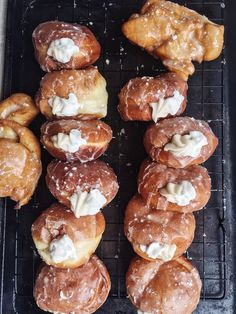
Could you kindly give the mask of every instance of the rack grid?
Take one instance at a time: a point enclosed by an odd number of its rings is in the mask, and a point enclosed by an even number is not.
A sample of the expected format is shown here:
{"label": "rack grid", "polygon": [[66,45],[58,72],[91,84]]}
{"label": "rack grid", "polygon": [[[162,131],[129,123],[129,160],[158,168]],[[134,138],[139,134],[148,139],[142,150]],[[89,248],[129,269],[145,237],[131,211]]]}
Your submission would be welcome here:
{"label": "rack grid", "polygon": [[[18,10],[15,14],[15,21],[18,31],[14,36],[15,41],[10,43],[16,48],[14,52],[6,52],[6,56],[11,56],[10,62],[13,64],[8,83],[5,87],[4,92],[6,96],[15,91],[23,91],[34,95],[38,87],[43,73],[34,59],[31,38],[32,31],[41,22],[55,19],[80,23],[86,25],[94,32],[102,46],[102,56],[96,64],[107,80],[109,97],[108,114],[105,120],[113,129],[114,138],[108,150],[103,159],[111,165],[117,174],[120,185],[120,189],[118,195],[114,201],[104,209],[107,225],[103,239],[97,251],[98,256],[104,261],[111,275],[112,286],[110,298],[126,298],[126,293],[124,276],[133,253],[130,245],[123,235],[123,222],[125,206],[137,189],[136,184],[136,179],[140,163],[146,157],[141,139],[148,124],[140,122],[122,122],[116,109],[118,101],[117,95],[122,86],[131,78],[145,75],[154,76],[165,70],[159,61],[154,59],[139,48],[130,44],[121,33],[121,25],[131,14],[138,11],[143,1],[122,0],[118,1],[110,0],[103,1],[95,0],[37,0],[31,1],[25,0],[18,3],[12,0]],[[195,214],[197,225],[194,241],[186,255],[198,268],[203,282],[202,299],[218,300],[224,298],[227,290],[226,251],[226,238],[224,226],[225,214],[225,188],[224,165],[224,80],[225,66],[224,53],[216,60],[208,63],[196,64],[196,72],[189,80],[188,102],[186,114],[190,116],[208,121],[214,132],[219,139],[219,145],[215,153],[205,164],[209,171],[212,181],[212,197],[205,209]],[[12,293],[14,297],[14,313],[41,313],[33,302],[32,291],[36,272],[40,264],[40,260],[35,251],[30,232],[31,225],[38,215],[53,202],[53,198],[48,191],[44,181],[45,169],[51,158],[44,149],[43,154],[44,171],[37,190],[33,199],[25,208],[18,212],[12,210],[13,204],[10,200],[5,201],[5,233],[12,237],[8,248],[15,257],[14,265],[15,273],[13,280],[14,286]],[[183,1],[175,1],[199,12],[214,21],[222,24],[224,20],[224,9],[225,5],[223,1],[201,1],[197,0]],[[41,116],[32,124],[32,128],[39,136],[39,128],[43,121]]]}

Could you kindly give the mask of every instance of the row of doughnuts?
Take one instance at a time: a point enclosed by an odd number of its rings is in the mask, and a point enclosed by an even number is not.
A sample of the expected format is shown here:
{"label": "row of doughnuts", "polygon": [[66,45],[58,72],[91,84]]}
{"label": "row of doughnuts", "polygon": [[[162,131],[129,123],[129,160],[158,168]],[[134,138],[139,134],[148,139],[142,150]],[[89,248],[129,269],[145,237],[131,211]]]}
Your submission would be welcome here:
{"label": "row of doughnuts", "polygon": [[[183,168],[182,160],[186,156],[174,156],[178,161],[181,168],[170,167],[171,158],[156,160],[146,159],[141,165],[138,177],[138,193],[129,202],[125,211],[124,230],[126,236],[132,245],[135,252],[138,256],[130,264],[126,277],[126,282],[128,294],[133,304],[143,313],[158,314],[157,308],[161,307],[164,313],[178,313],[191,314],[196,307],[199,301],[201,289],[201,280],[195,267],[182,256],[192,243],[194,236],[196,224],[193,212],[202,209],[209,200],[211,193],[211,181],[207,169],[195,163],[206,159],[215,151],[217,140],[211,130],[208,129],[207,137],[211,139],[205,146],[210,146],[205,150],[201,148],[195,159],[190,162],[188,166]],[[181,128],[186,122],[187,132],[193,129],[188,129],[188,117],[181,118],[170,118],[150,126],[144,137],[144,143],[148,132],[152,128],[158,128],[162,135],[153,135],[152,139],[168,144],[168,129],[164,127],[169,124],[174,127],[178,126],[176,119],[180,122]],[[161,141],[161,136],[165,136],[165,140]],[[194,123],[201,123],[191,118]],[[174,130],[178,134],[179,127]],[[151,151],[147,150],[152,158]]]}
{"label": "row of doughnuts", "polygon": [[112,138],[112,131],[110,127],[99,119],[106,116],[108,95],[106,89],[106,81],[92,64],[100,57],[100,46],[93,34],[87,27],[63,22],[53,21],[38,25],[32,35],[36,58],[43,70],[49,72],[42,79],[34,101],[47,120],[41,127],[41,142],[50,154],[56,158],[47,166],[46,184],[52,194],[59,202],[52,205],[41,213],[32,226],[32,236],[37,250],[44,263],[37,276],[34,289],[34,296],[37,304],[42,310],[57,313],[93,313],[106,301],[111,287],[109,275],[104,264],[93,254],[100,242],[105,228],[105,219],[101,210],[105,206],[116,196],[118,189],[117,178],[112,168],[104,162],[96,159],[104,153]]}
{"label": "row of doughnuts", "polygon": [[177,117],[185,111],[188,85],[186,79],[195,71],[191,61],[212,60],[220,54],[223,43],[223,27],[212,23],[206,18],[191,10],[168,1],[158,0],[147,0],[139,14],[135,14],[124,24],[122,29],[126,37],[152,54],[160,57],[169,70],[175,72],[162,74],[156,77],[144,77],[131,79],[120,91],[118,109],[122,119],[126,121],[154,121],[146,130],[144,137],[144,146],[149,157],[141,165],[138,177],[138,192],[129,202],[125,210],[124,231],[126,236],[132,245],[137,256],[132,260],[126,275],[126,284],[128,296],[137,309],[139,314],[191,314],[198,305],[202,285],[198,271],[183,255],[193,241],[196,225],[193,212],[200,210],[207,204],[211,194],[211,180],[206,169],[199,165],[207,160],[214,152],[218,144],[218,140],[207,123],[203,121],[188,117]]}
{"label": "row of doughnuts", "polygon": [[[125,235],[131,243],[135,252],[139,256],[131,262],[126,277],[126,282],[128,294],[133,304],[143,313],[158,314],[157,306],[163,309],[163,313],[180,313],[191,314],[199,302],[201,287],[201,281],[196,268],[182,256],[192,243],[194,236],[196,224],[193,212],[202,209],[209,200],[211,193],[211,180],[206,169],[197,163],[209,158],[216,148],[217,139],[206,123],[188,117],[172,118],[163,120],[156,124],[151,125],[147,130],[144,136],[144,143],[151,158],[144,161],[141,165],[138,177],[138,193],[128,203],[125,213],[124,227]],[[193,157],[189,155],[188,141],[177,142],[178,149],[169,150],[167,155],[164,149],[167,145],[172,145],[174,135],[180,135],[183,128],[183,137],[197,131],[200,124],[202,133],[209,141],[199,148],[197,154]],[[197,146],[197,144],[191,145],[191,154]],[[184,154],[174,154],[180,151]],[[172,131],[169,136],[169,127]]]}

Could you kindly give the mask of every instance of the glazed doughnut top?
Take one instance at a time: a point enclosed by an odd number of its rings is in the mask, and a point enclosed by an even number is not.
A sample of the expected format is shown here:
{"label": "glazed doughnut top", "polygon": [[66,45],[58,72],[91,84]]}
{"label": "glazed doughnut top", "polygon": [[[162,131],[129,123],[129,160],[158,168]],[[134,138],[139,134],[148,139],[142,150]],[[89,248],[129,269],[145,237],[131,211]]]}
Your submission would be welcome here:
{"label": "glazed doughnut top", "polygon": [[35,283],[34,294],[35,299],[38,306],[45,311],[49,311],[52,313],[69,314],[73,313],[76,314],[90,314],[95,312],[105,301],[110,290],[110,280],[109,275],[103,263],[99,260],[97,256],[93,255],[88,262],[84,265],[74,269],[62,269],[44,265],[41,269]]}
{"label": "glazed doughnut top", "polygon": [[129,267],[126,277],[126,282],[128,294],[134,305],[139,308],[142,312],[150,314],[191,314],[195,309],[199,301],[201,288],[201,281],[197,269],[183,257],[165,263],[158,261],[148,261],[141,258],[134,258]]}
{"label": "glazed doughnut top", "polygon": [[142,8],[140,14],[135,14],[131,15],[130,19],[123,24],[122,29],[125,36],[132,42],[147,50],[151,54],[161,59],[166,67],[171,71],[177,73],[187,81],[189,75],[193,74],[195,69],[192,61],[202,62],[203,60],[208,61],[216,59],[221,53],[223,46],[224,26],[215,24],[205,17],[190,9],[184,6],[179,5],[170,1],[160,0],[147,0]]}

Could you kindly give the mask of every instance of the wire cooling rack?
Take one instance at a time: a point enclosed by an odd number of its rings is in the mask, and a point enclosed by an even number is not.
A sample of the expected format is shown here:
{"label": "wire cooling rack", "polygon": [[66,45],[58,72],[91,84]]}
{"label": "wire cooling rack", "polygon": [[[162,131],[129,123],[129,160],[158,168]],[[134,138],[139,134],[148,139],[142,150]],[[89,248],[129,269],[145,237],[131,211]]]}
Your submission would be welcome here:
{"label": "wire cooling rack", "polygon": [[[56,1],[52,0],[17,1],[11,0],[9,4],[8,15],[8,42],[6,54],[6,75],[4,89],[5,96],[17,91],[24,91],[34,96],[43,73],[34,59],[31,38],[32,31],[40,22],[56,19],[87,25],[94,32],[102,46],[102,56],[96,64],[107,80],[109,96],[108,116],[105,120],[113,129],[114,138],[104,158],[114,169],[118,176],[120,190],[117,197],[104,211],[107,223],[105,233],[97,252],[108,268],[111,276],[112,286],[110,298],[126,298],[126,293],[124,276],[133,253],[130,245],[123,235],[123,222],[125,206],[137,190],[136,179],[140,163],[145,157],[142,140],[147,124],[139,122],[123,122],[117,112],[117,95],[122,86],[132,77],[146,75],[153,76],[165,70],[161,64],[139,48],[131,45],[121,33],[122,22],[139,9],[143,1],[125,0],[121,1],[75,0]],[[189,80],[188,103],[186,114],[195,118],[207,120],[219,139],[219,145],[214,155],[205,164],[212,178],[212,197],[205,209],[196,214],[197,227],[194,241],[187,253],[187,257],[197,266],[203,282],[202,299],[224,299],[227,290],[226,253],[226,241],[224,225],[225,200],[224,153],[224,76],[225,63],[223,55],[215,61],[196,65],[196,72]],[[35,276],[40,260],[35,251],[30,232],[31,225],[38,215],[53,202],[53,198],[48,191],[44,181],[45,168],[51,158],[44,149],[43,154],[44,172],[34,198],[25,208],[18,212],[13,210],[13,203],[8,200],[3,202],[3,231],[4,235],[3,256],[3,278],[4,288],[14,309],[4,313],[40,313],[33,301],[32,292]],[[217,23],[224,24],[224,1],[177,1],[205,15]],[[32,128],[38,136],[43,120],[41,116],[32,124]]]}

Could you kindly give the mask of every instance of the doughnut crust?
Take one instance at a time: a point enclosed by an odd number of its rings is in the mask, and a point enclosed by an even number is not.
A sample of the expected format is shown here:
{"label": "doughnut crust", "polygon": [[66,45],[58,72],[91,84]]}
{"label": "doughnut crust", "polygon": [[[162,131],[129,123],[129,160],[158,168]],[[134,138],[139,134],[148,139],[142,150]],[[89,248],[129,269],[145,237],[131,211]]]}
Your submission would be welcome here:
{"label": "doughnut crust", "polygon": [[[42,114],[48,119],[52,120],[55,119],[72,119],[86,120],[99,119],[105,117],[107,113],[107,107],[108,95],[106,89],[106,82],[102,75],[98,71],[94,66],[83,70],[64,70],[47,73],[42,79],[40,83],[40,88],[36,95],[35,101]],[[57,112],[53,112],[53,110],[49,103],[51,101],[57,97],[63,100],[61,101],[68,102],[63,106],[70,109],[69,114],[61,114]],[[78,105],[77,111],[74,111],[75,105],[70,99],[71,95]]]}
{"label": "doughnut crust", "polygon": [[176,245],[176,250],[173,257],[174,258],[181,256],[186,251],[193,241],[195,228],[195,219],[192,213],[187,213],[187,214],[175,212],[158,210],[148,207],[140,195],[136,194],[129,202],[125,212],[124,229],[126,236],[131,243],[136,253],[140,256],[148,260],[155,260],[141,250],[140,245],[145,245],[147,246],[154,242],[156,242],[162,245]]}
{"label": "doughnut crust", "polygon": [[18,123],[23,126],[28,126],[37,115],[39,112],[38,108],[35,105],[32,98],[28,95],[23,93],[15,93],[6,99],[0,102],[0,119],[5,119],[14,121]]}
{"label": "doughnut crust", "polygon": [[8,197],[17,202],[16,208],[18,209],[22,206],[28,203],[37,185],[42,169],[40,157],[40,147],[37,139],[31,131],[25,127],[21,126],[17,122],[8,120],[0,120],[0,170],[1,168],[0,177],[0,197]]}
{"label": "doughnut crust", "polygon": [[107,299],[111,286],[109,274],[105,266],[99,258],[94,254],[87,263],[75,269],[61,269],[46,265],[42,266],[37,276],[34,288],[34,297],[38,307],[45,311],[52,313],[59,313],[68,314],[72,313],[79,314],[90,314],[95,312]]}
{"label": "doughnut crust", "polygon": [[104,206],[111,202],[116,195],[118,190],[118,185],[116,176],[114,172],[111,167],[104,162],[99,160],[91,161],[86,163],[72,162],[72,163],[53,160],[48,166],[47,170],[46,181],[48,187],[53,196],[61,203],[70,208],[70,201],[69,199],[79,186],[82,191],[86,191],[88,192],[92,189],[99,189],[101,193],[105,196],[106,200],[106,204]]}
{"label": "doughnut crust", "polygon": [[[166,166],[146,159],[141,165],[138,177],[138,191],[146,201],[147,205],[160,210],[175,211],[185,213],[190,213],[202,209],[207,203],[211,195],[211,181],[206,168],[196,165],[183,169],[170,168]],[[165,196],[161,195],[160,190],[165,187],[169,183],[178,183],[184,180],[189,181],[195,189],[196,197],[190,201],[188,205],[181,206],[175,203],[168,201]]]}
{"label": "doughnut crust", "polygon": [[182,256],[174,260],[165,263],[161,261],[148,261],[141,258],[137,257],[132,260],[126,275],[126,285],[129,298],[137,308],[145,313],[160,314],[191,314],[196,308],[199,302],[201,289],[202,285],[198,271],[187,259]]}
{"label": "doughnut crust", "polygon": [[224,30],[224,26],[213,23],[207,18],[188,8],[169,1],[161,0],[147,0],[142,8],[140,14],[134,14],[123,24],[122,29],[125,36],[133,43],[143,48],[149,53],[156,57],[160,58],[169,71],[179,74],[183,79],[187,80],[188,76],[194,73],[195,69],[192,61],[196,61],[200,63],[203,61],[210,61],[216,59],[220,54],[223,48]]}
{"label": "doughnut crust", "polygon": [[186,105],[186,97],[188,86],[186,82],[180,78],[177,74],[171,73],[166,73],[153,77],[138,77],[130,80],[121,90],[119,94],[119,101],[118,110],[123,120],[128,121],[128,120],[149,121],[153,120],[152,114],[153,110],[150,104],[159,102],[161,100],[166,98],[173,97],[175,91],[179,92],[184,98],[178,109],[176,113],[174,114],[169,113],[166,117],[178,115],[182,114],[185,109]]}
{"label": "doughnut crust", "polygon": [[[100,45],[91,31],[85,26],[58,21],[50,21],[48,22],[42,23],[37,26],[32,35],[32,38],[35,51],[35,56],[39,64],[43,71],[51,72],[52,71],[64,69],[78,69],[86,67],[93,64],[100,56],[101,49]],[[70,58],[68,62],[64,63],[57,60],[51,56],[48,55],[47,52],[50,45],[53,41],[60,39],[61,38],[67,38],[71,39],[78,48],[78,52]]]}
{"label": "doughnut crust", "polygon": [[[99,120],[86,121],[72,120],[74,119],[67,120],[63,119],[61,120],[57,120],[50,122],[46,122],[41,128],[41,141],[51,155],[56,158],[65,161],[76,161],[85,162],[90,161],[96,159],[102,155],[106,150],[112,138],[112,131],[110,127],[106,124]],[[71,130],[75,130],[79,131],[83,140],[86,142],[75,151],[72,152],[59,147],[55,146],[53,140],[52,142],[52,137],[58,134],[58,133],[69,134]]]}
{"label": "doughnut crust", "polygon": [[[163,120],[156,124],[152,124],[147,130],[144,136],[144,145],[147,152],[152,159],[153,160],[174,168],[183,168],[192,165],[196,164],[200,164],[206,161],[214,152],[218,144],[218,140],[209,126],[207,122],[188,117],[176,117]],[[206,137],[207,141],[207,145],[202,146],[200,152],[196,157],[186,156],[176,156],[173,152],[164,150],[165,145],[169,143],[172,139],[175,134],[183,135],[188,134],[193,131],[197,131],[202,133]]]}
{"label": "doughnut crust", "polygon": [[[32,225],[32,235],[34,242],[39,254],[46,264],[61,268],[75,268],[87,262],[92,254],[94,253],[100,241],[105,228],[105,220],[103,214],[100,212],[95,215],[87,216],[76,218],[72,211],[63,205],[58,203],[55,203],[41,214]],[[76,250],[76,258],[70,258],[58,263],[51,258],[50,249],[50,243],[55,239],[61,238],[63,235],[67,235],[71,239]]]}

